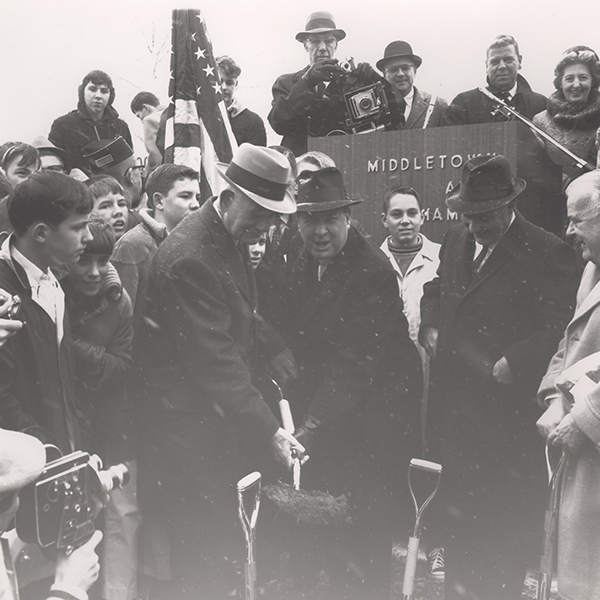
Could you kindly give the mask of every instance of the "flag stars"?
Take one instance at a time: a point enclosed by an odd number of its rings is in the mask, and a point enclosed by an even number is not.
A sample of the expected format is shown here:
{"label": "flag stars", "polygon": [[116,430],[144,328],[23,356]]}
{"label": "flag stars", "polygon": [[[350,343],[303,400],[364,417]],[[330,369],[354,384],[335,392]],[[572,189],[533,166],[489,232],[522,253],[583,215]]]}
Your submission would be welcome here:
{"label": "flag stars", "polygon": [[200,48],[199,47],[195,53],[198,61],[201,58],[205,59],[205,50]]}
{"label": "flag stars", "polygon": [[215,82],[212,87],[217,95],[219,94],[221,90],[220,86],[218,82]]}
{"label": "flag stars", "polygon": [[197,87],[196,92],[198,97],[199,96],[201,95],[201,87]]}
{"label": "flag stars", "polygon": [[214,76],[214,68],[209,65],[207,65],[207,67],[203,69],[202,69],[206,74],[207,78],[209,76]]}

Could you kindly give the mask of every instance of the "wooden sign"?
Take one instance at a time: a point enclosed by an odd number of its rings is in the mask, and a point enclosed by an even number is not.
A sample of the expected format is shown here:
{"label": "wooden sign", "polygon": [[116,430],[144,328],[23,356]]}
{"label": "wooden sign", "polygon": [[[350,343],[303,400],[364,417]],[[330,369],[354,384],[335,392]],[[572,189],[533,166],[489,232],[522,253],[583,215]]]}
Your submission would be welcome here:
{"label": "wooden sign", "polygon": [[504,154],[515,171],[517,165],[518,145],[517,123],[506,122],[388,132],[373,132],[362,134],[321,138],[309,138],[309,150],[317,150],[331,156],[343,174],[347,192],[352,197],[362,198],[365,202],[352,208],[352,214],[377,244],[381,243],[386,234],[381,223],[382,201],[387,189],[399,186],[411,186],[417,191],[421,199],[425,221],[421,231],[433,241],[440,242],[449,225],[458,221],[458,216],[447,208],[444,199],[449,188],[460,181],[463,166],[468,159],[476,155],[486,153]]}

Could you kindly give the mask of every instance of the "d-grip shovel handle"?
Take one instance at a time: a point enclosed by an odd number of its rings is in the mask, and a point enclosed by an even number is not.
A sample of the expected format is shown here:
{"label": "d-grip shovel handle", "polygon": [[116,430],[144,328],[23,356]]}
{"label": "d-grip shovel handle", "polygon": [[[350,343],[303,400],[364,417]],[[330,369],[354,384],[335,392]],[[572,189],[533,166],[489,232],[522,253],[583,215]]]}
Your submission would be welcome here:
{"label": "d-grip shovel handle", "polygon": [[[295,428],[290,405],[288,401],[282,398],[281,398],[279,402],[280,413],[284,430],[293,435]],[[300,490],[300,479],[301,471],[300,460],[294,453],[293,458],[293,465],[292,469],[293,479],[293,486],[295,490]]]}

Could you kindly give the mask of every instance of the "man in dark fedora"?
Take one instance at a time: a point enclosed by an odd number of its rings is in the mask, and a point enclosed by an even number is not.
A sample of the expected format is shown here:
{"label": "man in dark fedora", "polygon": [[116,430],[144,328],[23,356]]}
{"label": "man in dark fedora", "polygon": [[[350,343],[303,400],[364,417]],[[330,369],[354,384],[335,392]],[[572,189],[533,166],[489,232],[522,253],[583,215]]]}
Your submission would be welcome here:
{"label": "man in dark fedora", "polygon": [[158,248],[150,271],[146,317],[140,331],[141,364],[145,395],[140,458],[141,500],[150,519],[165,518],[170,540],[173,580],[152,597],[169,599],[224,598],[243,583],[234,578],[234,559],[243,562],[243,536],[237,515],[235,483],[243,474],[239,449],[270,448],[276,459],[291,468],[291,450],[305,451],[292,435],[283,430],[252,381],[258,356],[272,358],[280,385],[295,368],[280,338],[270,336],[256,316],[257,302],[256,286],[247,247],[268,230],[275,213],[292,214],[296,209],[293,197],[288,193],[289,163],[278,151],[242,143],[229,165],[219,165],[219,172],[227,184],[221,193],[184,218]]}
{"label": "man in dark fedora", "polygon": [[[305,29],[296,35],[296,40],[303,44],[309,58],[309,65],[297,72],[282,75],[275,82],[272,89],[272,108],[268,116],[269,122],[275,131],[284,137],[280,145],[288,147],[297,157],[307,151],[307,138],[326,135],[335,130],[344,133],[350,132],[345,122],[345,111],[340,86],[331,79],[343,73],[335,56],[339,41],[346,37],[345,31],[337,28],[332,14],[323,10],[309,14]],[[356,75],[366,85],[379,81],[379,76],[368,63],[359,63]]]}
{"label": "man in dark fedora", "polygon": [[414,86],[417,71],[422,62],[422,58],[414,54],[411,45],[404,41],[393,41],[385,48],[384,57],[376,63],[377,68],[382,72],[386,80],[390,83],[405,122],[403,129],[418,129],[428,127],[437,127],[442,125],[447,103],[444,99],[421,91]]}
{"label": "man in dark fedora", "polygon": [[515,202],[526,186],[522,179],[513,177],[508,159],[499,155],[483,155],[470,159],[464,166],[460,184],[446,198],[447,207],[461,215],[462,223],[451,228],[444,239],[438,276],[424,286],[419,340],[432,359],[432,381],[429,408],[434,438],[430,440],[444,469],[444,488],[440,504],[446,537],[446,598],[519,599],[529,558],[533,555],[542,525],[543,487],[543,447],[536,438],[535,422],[540,413],[532,400],[573,310],[579,273],[572,248],[557,237],[527,222],[515,209]]}
{"label": "man in dark fedora", "polygon": [[333,166],[311,172],[303,171],[298,180],[298,226],[304,247],[289,270],[287,309],[287,334],[297,362],[299,377],[286,386],[286,397],[290,400],[298,428],[294,435],[306,448],[311,457],[303,469],[303,487],[348,496],[353,524],[341,527],[319,527],[312,539],[309,553],[320,569],[325,566],[333,588],[333,597],[377,600],[389,598],[391,548],[400,483],[399,465],[408,465],[418,434],[421,366],[419,356],[410,340],[394,271],[384,254],[359,232],[350,222],[350,207],[362,201],[348,197],[340,171]]}

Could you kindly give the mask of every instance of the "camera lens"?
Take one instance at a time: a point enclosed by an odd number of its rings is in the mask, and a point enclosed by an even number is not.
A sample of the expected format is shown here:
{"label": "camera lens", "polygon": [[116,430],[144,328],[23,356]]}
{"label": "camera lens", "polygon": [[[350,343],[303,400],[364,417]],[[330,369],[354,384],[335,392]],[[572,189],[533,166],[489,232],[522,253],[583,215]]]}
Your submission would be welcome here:
{"label": "camera lens", "polygon": [[373,104],[371,99],[367,97],[363,98],[359,101],[359,106],[362,110],[366,111],[372,108]]}

